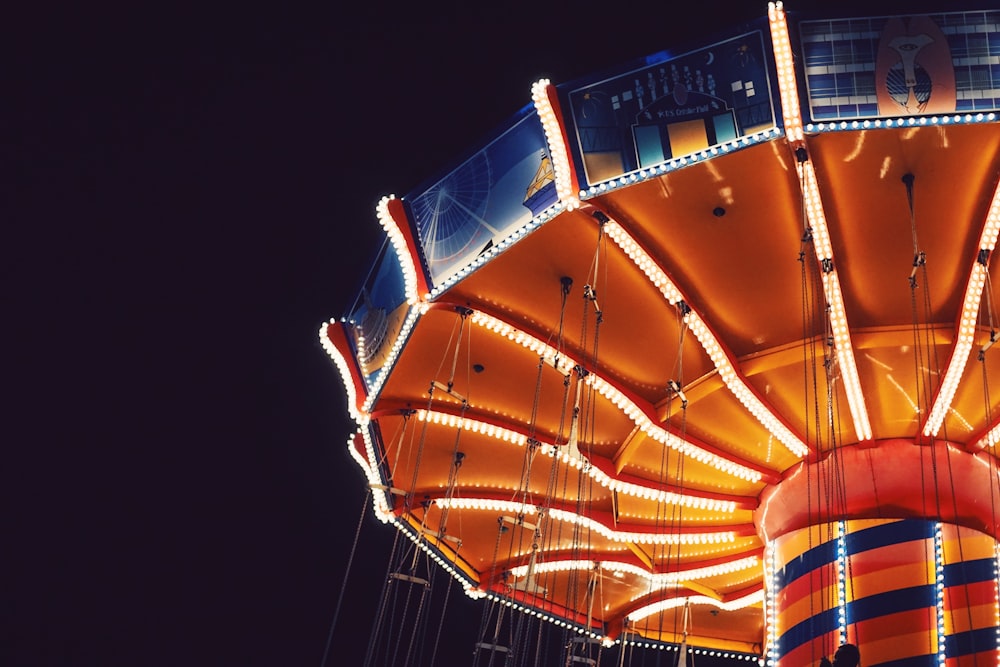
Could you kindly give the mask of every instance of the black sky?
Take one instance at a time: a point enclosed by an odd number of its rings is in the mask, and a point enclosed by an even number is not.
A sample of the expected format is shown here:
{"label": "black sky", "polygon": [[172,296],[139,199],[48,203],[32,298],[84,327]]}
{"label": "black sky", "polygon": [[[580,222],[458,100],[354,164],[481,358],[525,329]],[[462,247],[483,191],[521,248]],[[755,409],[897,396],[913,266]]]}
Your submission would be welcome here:
{"label": "black sky", "polygon": [[[364,497],[363,478],[345,452],[351,425],[339,377],[317,341],[318,326],[351,306],[381,241],[374,207],[385,194],[401,195],[453,163],[530,101],[530,85],[542,76],[561,83],[767,15],[767,2],[566,5],[561,7],[350,4],[43,8],[8,18],[7,98],[10,209],[5,257],[8,296],[12,434],[3,484],[10,515],[0,651],[2,665],[320,665]],[[359,665],[392,536],[368,515],[362,530],[363,557],[352,572],[328,665]],[[841,13],[920,11],[914,2],[837,2]]]}

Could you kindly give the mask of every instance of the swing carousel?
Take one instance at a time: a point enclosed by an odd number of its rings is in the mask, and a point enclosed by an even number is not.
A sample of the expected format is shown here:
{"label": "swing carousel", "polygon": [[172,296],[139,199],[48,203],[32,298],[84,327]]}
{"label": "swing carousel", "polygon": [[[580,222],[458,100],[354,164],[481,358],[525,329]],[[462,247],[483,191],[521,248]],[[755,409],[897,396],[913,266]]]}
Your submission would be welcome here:
{"label": "swing carousel", "polygon": [[477,598],[483,619],[468,643],[471,665],[639,664],[654,652],[667,665],[717,661],[792,666],[815,664],[845,641],[859,645],[864,665],[996,665],[1000,660],[998,587],[1000,364],[991,257],[1000,227],[1000,11],[846,18],[795,14],[771,2],[764,17],[700,46],[655,55],[569,84],[535,83],[531,103],[448,172],[412,194],[384,197],[376,212],[387,241],[355,306],[320,328],[320,339],[344,379],[348,410],[358,426],[347,447],[369,485],[369,510],[399,532],[369,651],[369,664],[433,664],[439,631],[422,619],[433,580]]}

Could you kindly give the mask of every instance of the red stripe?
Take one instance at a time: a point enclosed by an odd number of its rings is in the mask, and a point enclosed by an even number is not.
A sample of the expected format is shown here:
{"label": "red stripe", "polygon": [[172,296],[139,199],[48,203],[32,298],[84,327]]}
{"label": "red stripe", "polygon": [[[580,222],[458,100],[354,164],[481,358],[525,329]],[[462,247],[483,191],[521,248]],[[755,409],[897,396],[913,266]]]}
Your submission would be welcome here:
{"label": "red stripe", "polygon": [[816,665],[824,655],[830,656],[839,644],[839,637],[837,631],[831,631],[799,646],[786,653],[782,654],[779,663],[783,665]]}
{"label": "red stripe", "polygon": [[851,576],[860,576],[899,565],[927,562],[928,558],[933,558],[933,548],[928,548],[927,540],[919,540],[884,546],[876,549],[855,554],[848,557],[848,571]]}
{"label": "red stripe", "polygon": [[[919,609],[903,611],[851,624],[855,629],[860,641],[867,639],[884,639],[896,635],[909,634],[915,632],[928,632],[936,626],[937,611],[933,606]],[[926,651],[926,647],[916,647],[922,655]]]}
{"label": "red stripe", "polygon": [[781,589],[779,607],[785,608],[810,595],[831,586],[835,586],[837,581],[835,567],[831,564],[826,564],[799,577],[785,586]]}
{"label": "red stripe", "polygon": [[971,606],[978,606],[996,604],[997,600],[997,589],[996,580],[987,581],[946,587],[944,593],[945,609],[956,609]]}

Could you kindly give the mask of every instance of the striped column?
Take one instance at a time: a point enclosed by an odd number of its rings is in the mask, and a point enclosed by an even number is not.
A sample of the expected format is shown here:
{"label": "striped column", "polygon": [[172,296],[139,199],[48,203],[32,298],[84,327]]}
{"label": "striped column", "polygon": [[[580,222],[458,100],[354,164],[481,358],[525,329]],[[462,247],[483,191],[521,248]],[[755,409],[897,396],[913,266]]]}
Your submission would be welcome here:
{"label": "striped column", "polygon": [[991,537],[972,530],[919,519],[887,520],[863,520],[823,524],[785,534],[768,545],[772,560],[768,602],[772,607],[770,663],[779,667],[813,665],[846,640],[860,646],[864,667],[972,666],[993,667],[1000,666],[997,545]]}
{"label": "striped column", "polygon": [[936,564],[935,523],[923,520],[910,519],[901,521],[861,520],[847,522],[846,551],[844,563],[846,586],[846,611],[848,640],[861,647],[864,666],[883,665],[933,666],[938,664],[938,594]]}
{"label": "striped column", "polygon": [[843,524],[833,523],[801,529],[774,540],[774,580],[772,584],[775,626],[773,633],[777,645],[771,648],[772,655],[777,656],[777,665],[814,665],[840,643],[840,595],[838,583],[838,545]]}
{"label": "striped column", "polygon": [[992,667],[1000,664],[998,637],[1000,630],[1000,611],[998,601],[997,545],[991,537],[970,529],[945,524],[941,528],[941,596],[942,600],[941,631],[944,638],[945,667],[987,666]]}

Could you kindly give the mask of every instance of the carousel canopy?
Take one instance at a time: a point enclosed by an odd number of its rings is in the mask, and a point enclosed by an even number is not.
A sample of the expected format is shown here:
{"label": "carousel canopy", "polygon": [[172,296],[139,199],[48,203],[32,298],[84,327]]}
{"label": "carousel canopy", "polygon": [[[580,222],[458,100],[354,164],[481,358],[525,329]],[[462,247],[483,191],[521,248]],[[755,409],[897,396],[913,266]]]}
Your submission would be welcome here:
{"label": "carousel canopy", "polygon": [[404,532],[469,592],[604,639],[683,643],[739,655],[759,655],[782,637],[767,614],[776,607],[773,546],[781,539],[848,521],[927,520],[996,538],[1000,361],[991,258],[1000,225],[1000,128],[1000,13],[981,11],[834,20],[785,12],[779,2],[756,24],[573,83],[537,82],[530,104],[449,170],[412,193],[384,198],[376,213],[388,241],[353,311],[322,326],[320,337],[343,376],[349,408],[359,427],[348,446],[371,486],[374,512]]}

